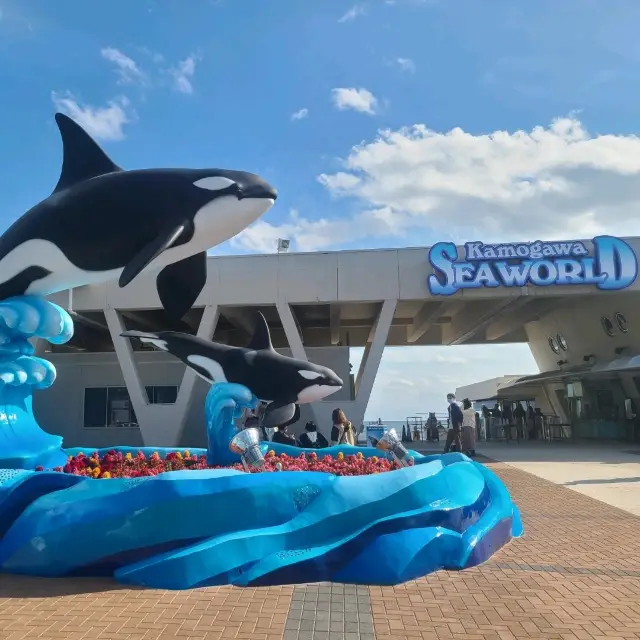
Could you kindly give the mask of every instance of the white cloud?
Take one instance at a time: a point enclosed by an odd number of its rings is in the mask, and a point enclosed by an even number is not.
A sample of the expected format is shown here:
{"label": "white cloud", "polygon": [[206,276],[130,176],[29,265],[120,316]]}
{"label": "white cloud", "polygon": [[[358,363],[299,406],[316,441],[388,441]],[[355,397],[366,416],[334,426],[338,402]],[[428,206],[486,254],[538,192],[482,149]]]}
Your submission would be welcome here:
{"label": "white cloud", "polygon": [[198,57],[193,54],[182,61],[175,67],[171,68],[169,72],[173,78],[173,85],[175,90],[185,94],[193,94],[193,86],[192,82],[195,72],[196,66],[199,61]]}
{"label": "white cloud", "polygon": [[[386,348],[378,372],[367,411],[366,419],[374,420],[380,417],[386,420],[405,420],[409,416],[431,411],[438,413],[446,412],[446,394],[461,386],[507,374],[522,375],[537,373],[538,369],[527,344],[493,344],[488,345],[416,347]],[[362,358],[363,348],[352,348],[350,359],[355,374]],[[518,362],[518,370],[512,371],[505,368],[509,362]]]}
{"label": "white cloud", "polygon": [[[640,139],[636,135],[592,134],[573,116],[556,120],[549,127],[536,127],[530,131],[497,131],[487,134],[474,134],[455,129],[443,134],[419,125],[394,131],[384,131],[373,141],[356,146],[342,162],[344,170],[319,176],[319,181],[336,197],[350,197],[360,204],[360,213],[347,217],[313,221],[300,217],[288,223],[288,231],[298,247],[318,249],[337,248],[341,239],[354,240],[370,238],[374,247],[376,238],[396,237],[414,245],[424,243],[435,236],[447,239],[454,235],[458,241],[481,239],[485,241],[582,238],[604,233],[631,235],[640,234]],[[273,225],[273,233],[277,235],[279,227]]]}
{"label": "white cloud", "polygon": [[301,120],[307,118],[309,114],[309,112],[308,108],[302,108],[295,112],[291,115],[291,119],[292,121]]}
{"label": "white cloud", "polygon": [[120,140],[124,138],[123,126],[135,120],[135,113],[131,108],[129,100],[125,97],[120,97],[112,100],[104,107],[97,107],[90,105],[81,105],[71,93],[59,94],[53,91],[52,99],[55,106],[58,110],[65,113],[78,123],[95,139],[104,141],[115,140]]}
{"label": "white cloud", "polygon": [[336,108],[340,110],[352,110],[373,115],[377,109],[378,101],[372,93],[366,89],[362,88],[336,88],[332,90],[332,99]]}
{"label": "white cloud", "polygon": [[405,72],[414,73],[416,70],[416,66],[414,61],[408,58],[399,57],[396,59],[396,63],[400,69]]}
{"label": "white cloud", "polygon": [[343,15],[339,18],[338,22],[341,23],[349,22],[355,20],[356,18],[365,14],[365,9],[363,5],[354,5]]}
{"label": "white cloud", "polygon": [[352,218],[346,218],[309,220],[299,215],[295,210],[291,212],[287,221],[282,224],[274,225],[263,220],[258,221],[231,240],[231,246],[237,249],[262,253],[271,253],[275,251],[277,238],[290,238],[293,249],[304,252],[313,251],[331,246],[336,247],[341,242],[353,242],[361,239],[378,236],[386,236],[398,234],[391,210],[381,208],[376,210],[367,210]]}
{"label": "white cloud", "polygon": [[147,80],[146,76],[135,61],[117,49],[110,47],[106,47],[101,50],[102,57],[115,65],[119,78],[119,83],[124,84],[146,84]]}

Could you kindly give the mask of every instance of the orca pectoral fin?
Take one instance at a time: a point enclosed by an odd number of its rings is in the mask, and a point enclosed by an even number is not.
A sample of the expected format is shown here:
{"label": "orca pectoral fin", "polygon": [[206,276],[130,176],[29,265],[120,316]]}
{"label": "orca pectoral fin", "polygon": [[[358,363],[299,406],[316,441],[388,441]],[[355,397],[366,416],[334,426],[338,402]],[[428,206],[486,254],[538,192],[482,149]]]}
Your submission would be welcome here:
{"label": "orca pectoral fin", "polygon": [[262,426],[268,428],[272,428],[276,426],[287,426],[292,423],[296,413],[296,405],[293,403],[286,403],[274,401],[267,406],[263,419]]}
{"label": "orca pectoral fin", "polygon": [[158,274],[156,285],[161,302],[168,315],[179,321],[192,307],[206,283],[207,275],[207,260],[206,251],[189,257],[181,261],[167,266]]}
{"label": "orca pectoral fin", "polygon": [[133,258],[125,267],[119,279],[119,284],[120,288],[125,287],[136,277],[157,257],[163,252],[172,246],[186,229],[188,223],[184,222],[170,229],[167,229],[166,232],[158,235],[150,242],[137,254]]}

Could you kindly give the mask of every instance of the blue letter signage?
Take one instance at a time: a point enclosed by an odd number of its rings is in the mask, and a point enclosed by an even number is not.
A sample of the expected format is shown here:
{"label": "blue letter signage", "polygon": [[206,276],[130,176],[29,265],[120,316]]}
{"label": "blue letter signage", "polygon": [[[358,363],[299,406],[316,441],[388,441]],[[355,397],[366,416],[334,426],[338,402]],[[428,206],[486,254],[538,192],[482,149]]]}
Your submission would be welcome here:
{"label": "blue letter signage", "polygon": [[472,289],[486,287],[522,287],[531,284],[538,286],[563,285],[593,285],[602,290],[620,290],[629,287],[636,279],[638,271],[637,258],[632,248],[623,240],[609,236],[598,236],[592,240],[594,249],[592,257],[582,241],[556,242],[537,241],[529,243],[491,245],[480,242],[465,243],[465,258],[459,261],[456,245],[448,242],[437,243],[429,250],[429,257],[434,273],[428,277],[428,286],[432,295],[449,296],[462,289]]}

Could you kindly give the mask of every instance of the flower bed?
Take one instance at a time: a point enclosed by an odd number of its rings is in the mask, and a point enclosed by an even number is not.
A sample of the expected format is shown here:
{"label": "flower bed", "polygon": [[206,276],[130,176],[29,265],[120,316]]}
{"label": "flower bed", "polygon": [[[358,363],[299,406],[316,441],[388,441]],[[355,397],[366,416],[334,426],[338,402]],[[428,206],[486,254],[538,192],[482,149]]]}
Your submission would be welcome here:
{"label": "flower bed", "polygon": [[[100,479],[141,477],[158,475],[169,471],[219,469],[223,467],[207,465],[206,455],[192,455],[188,450],[169,453],[164,459],[157,453],[147,456],[142,452],[124,454],[113,449],[100,457],[96,451],[88,456],[83,453],[70,457],[64,466],[53,468],[54,471]],[[339,452],[336,457],[314,453],[293,457],[286,454],[277,455],[273,450],[266,454],[264,472],[285,471],[312,471],[328,473],[340,476],[353,476],[368,475],[391,471],[397,468],[396,464],[383,457],[366,458],[360,453],[346,456]],[[226,468],[244,471],[242,464],[236,464]],[[44,467],[37,467],[35,471],[44,471]]]}

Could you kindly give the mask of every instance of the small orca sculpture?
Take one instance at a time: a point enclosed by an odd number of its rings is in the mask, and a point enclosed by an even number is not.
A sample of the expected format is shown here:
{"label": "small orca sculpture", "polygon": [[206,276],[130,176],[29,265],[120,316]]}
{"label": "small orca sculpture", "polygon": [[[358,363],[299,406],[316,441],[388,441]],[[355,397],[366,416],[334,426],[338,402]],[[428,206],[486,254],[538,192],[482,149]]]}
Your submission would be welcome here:
{"label": "small orca sculpture", "polygon": [[162,268],[155,281],[163,307],[175,319],[181,318],[193,305],[206,282],[206,251],[234,236],[265,213],[277,198],[277,191],[258,176],[245,172],[214,169],[150,169],[126,171],[115,165],[90,136],[68,116],[58,113],[55,118],[63,140],[63,160],[61,176],[53,193],[22,216],[0,236],[0,300],[23,294],[46,296],[61,290],[117,279],[120,287],[125,287],[146,268]]}
{"label": "small orca sculpture", "polygon": [[331,369],[308,362],[278,354],[273,348],[269,329],[263,314],[259,313],[254,334],[247,348],[233,347],[203,340],[192,335],[176,332],[149,333],[136,331],[122,332],[123,337],[136,338],[178,358],[208,382],[228,382],[242,384],[249,389],[262,401],[269,402],[263,420],[263,426],[268,427],[289,424],[295,416],[297,405],[318,401],[335,392],[343,386],[343,382]]}

